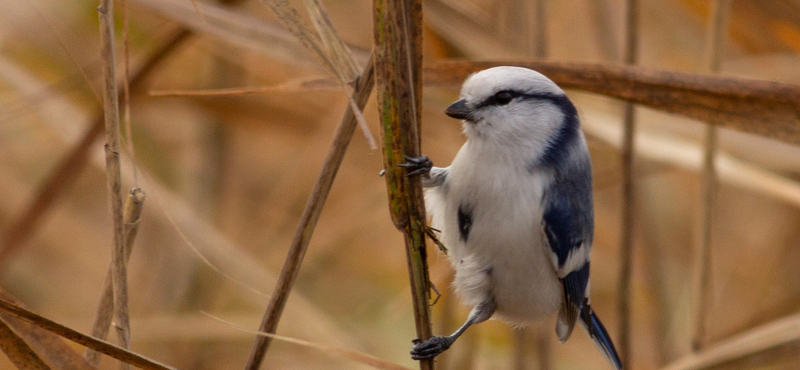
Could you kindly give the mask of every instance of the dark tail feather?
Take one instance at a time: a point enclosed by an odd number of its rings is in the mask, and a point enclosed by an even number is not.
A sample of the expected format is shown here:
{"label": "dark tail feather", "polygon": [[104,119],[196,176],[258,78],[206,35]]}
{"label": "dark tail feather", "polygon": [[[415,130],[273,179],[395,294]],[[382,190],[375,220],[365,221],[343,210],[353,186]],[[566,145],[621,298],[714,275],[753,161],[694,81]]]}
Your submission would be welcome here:
{"label": "dark tail feather", "polygon": [[580,316],[580,322],[582,327],[589,335],[597,347],[612,366],[617,370],[621,370],[622,366],[621,361],[615,349],[610,336],[599,319],[589,305],[585,305]]}

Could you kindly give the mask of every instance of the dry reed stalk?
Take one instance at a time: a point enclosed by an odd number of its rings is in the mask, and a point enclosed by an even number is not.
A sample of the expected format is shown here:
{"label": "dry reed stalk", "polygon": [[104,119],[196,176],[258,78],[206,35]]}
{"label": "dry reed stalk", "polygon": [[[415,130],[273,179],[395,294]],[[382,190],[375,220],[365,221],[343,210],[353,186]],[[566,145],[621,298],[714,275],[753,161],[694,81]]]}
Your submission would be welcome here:
{"label": "dry reed stalk", "polygon": [[317,349],[324,352],[346,358],[374,368],[380,370],[411,370],[411,369],[376,357],[365,353],[344,348],[327,345],[320,343],[279,335],[273,333],[255,332],[207,313],[203,312],[206,316],[236,329],[242,331],[259,336],[286,342],[305,347]]}
{"label": "dry reed stalk", "polygon": [[[62,338],[27,322],[5,313],[0,312],[0,321],[7,325],[29,345],[34,352],[40,355],[42,360],[52,368],[66,370],[91,370],[96,369],[90,365],[73,349],[62,340]],[[0,289],[0,299],[20,305],[10,294]]]}
{"label": "dry reed stalk", "polygon": [[351,108],[362,132],[371,148],[377,148],[377,144],[371,132],[361,111],[363,107],[359,107],[355,100],[352,88],[355,79],[358,75],[355,66],[354,57],[343,41],[339,38],[321,3],[317,0],[306,0],[305,4],[308,12],[314,22],[317,32],[312,32],[300,17],[297,11],[284,0],[261,0],[274,14],[281,25],[293,35],[303,46],[312,51],[315,56],[337,77],[347,97]]}
{"label": "dry reed stalk", "polygon": [[[705,339],[706,323],[706,314],[708,303],[708,293],[710,286],[711,252],[711,236],[718,183],[718,176],[716,166],[716,160],[718,148],[718,129],[711,124],[706,124],[704,135],[704,148],[701,187],[702,200],[700,213],[699,232],[695,248],[694,271],[694,298],[693,317],[694,321],[691,342],[691,350],[698,351],[703,347]],[[706,57],[709,71],[716,74],[720,69],[725,37],[730,13],[730,0],[715,0],[713,4],[712,19],[709,23]]]}
{"label": "dry reed stalk", "polygon": [[[38,188],[32,201],[19,216],[11,221],[3,245],[0,249],[0,266],[29,238],[41,218],[54,202],[69,186],[76,179],[77,175],[87,162],[88,152],[97,137],[102,131],[104,123],[103,111],[99,111],[94,121],[89,125],[81,139],[61,160],[50,175]],[[193,32],[187,29],[179,29],[169,36],[166,42],[156,48],[146,60],[130,77],[130,89],[136,89],[155,68],[189,39]],[[221,0],[220,3],[231,5],[238,4],[244,0]]]}
{"label": "dry reed stalk", "polygon": [[618,59],[620,54],[619,49],[620,46],[615,37],[614,23],[608,20],[613,18],[613,13],[617,10],[612,8],[617,4],[613,4],[603,1],[592,1],[588,3],[588,9],[591,15],[592,27],[598,31],[594,32],[596,38],[595,42],[599,46],[601,58],[605,60],[614,60]]}
{"label": "dry reed stalk", "polygon": [[[430,306],[430,287],[425,242],[426,221],[422,189],[419,177],[407,177],[407,170],[397,165],[406,162],[405,156],[416,157],[420,155],[420,137],[422,89],[422,4],[420,0],[374,0],[374,41],[376,85],[379,113],[382,125],[381,136],[383,158],[391,218],[398,229],[404,233],[417,336],[421,341],[432,337]],[[431,359],[420,361],[420,369],[434,369],[434,363]]]}
{"label": "dry reed stalk", "polygon": [[105,341],[86,335],[43,317],[4,299],[0,299],[0,310],[64,338],[84,346],[89,347],[125,363],[135,366],[142,369],[163,370],[177,370],[176,368],[163,364]]}
{"label": "dry reed stalk", "polygon": [[[124,234],[125,258],[126,264],[130,257],[136,236],[137,234],[142,210],[145,197],[145,192],[138,188],[131,189],[125,202],[123,216]],[[111,264],[108,269],[101,295],[97,308],[91,335],[94,337],[105,340],[114,315],[113,308],[113,289],[112,285],[113,277],[113,267]],[[99,365],[101,355],[97,352],[87,347],[84,356],[88,363],[95,367]]]}
{"label": "dry reed stalk", "polygon": [[114,235],[112,255],[112,273],[114,321],[120,343],[125,349],[130,348],[130,334],[128,304],[127,269],[125,257],[124,234],[121,188],[119,107],[116,74],[114,39],[114,13],[112,0],[100,0],[100,5],[97,9],[100,21],[101,57],[103,61],[103,93],[106,141],[105,147],[106,159],[107,185],[112,216]]}
{"label": "dry reed stalk", "polygon": [[7,357],[18,369],[33,370],[49,370],[50,368],[44,362],[28,345],[22,338],[18,335],[4,322],[0,320],[0,350],[5,353]]}
{"label": "dry reed stalk", "polygon": [[[196,209],[192,208],[181,198],[140,168],[141,172],[147,180],[151,199],[156,199],[156,204],[164,214],[161,222],[168,221],[197,257],[213,270],[243,288],[248,293],[243,296],[252,305],[261,304],[266,294],[252,287],[272,285],[277,280],[276,275],[259,264],[253,256],[244,252],[242,247],[232,242],[206,220],[197,217]],[[352,348],[358,347],[362,344],[350,333],[339,327],[331,317],[300,293],[295,293],[292,313],[293,323],[299,322],[301,317],[313,335],[321,340],[336,340]],[[104,158],[95,157],[92,164],[101,169],[104,165]],[[201,242],[195,244],[186,235]],[[132,181],[130,177],[124,181]]]}
{"label": "dry reed stalk", "polygon": [[151,90],[148,95],[156,97],[197,96],[233,96],[270,93],[299,92],[329,91],[341,89],[341,84],[336,80],[328,78],[302,78],[287,81],[279,84],[268,86],[262,86],[235,88],[205,89],[193,90]]}
{"label": "dry reed stalk", "polygon": [[[624,116],[623,123],[624,127],[622,145],[620,149],[622,174],[622,196],[620,230],[620,268],[618,286],[618,292],[619,342],[618,346],[621,362],[630,368],[631,348],[630,334],[631,330],[631,294],[633,259],[633,233],[635,205],[634,183],[633,179],[634,171],[634,143],[636,115],[635,106],[630,102],[626,102],[624,108]],[[624,63],[628,65],[633,65],[637,64],[639,24],[638,22],[639,10],[638,0],[626,0],[625,44]]]}
{"label": "dry reed stalk", "polygon": [[452,61],[435,62],[425,67],[425,85],[446,85],[451,86],[460,85],[467,76],[480,70],[501,65],[521,66],[537,70],[544,74],[565,89],[573,89],[595,93],[647,106],[654,109],[709,122],[715,125],[800,145],[800,85],[730,76],[722,76],[680,71],[659,70],[635,66],[589,63],[575,63],[528,61]]}
{"label": "dry reed stalk", "polygon": [[[725,153],[718,153],[716,157],[716,166],[720,180],[728,184],[746,189],[786,202],[795,207],[800,207],[800,183],[789,178],[785,177],[735,158]],[[636,147],[636,155],[645,159],[678,167],[689,171],[700,172],[702,165],[703,147],[691,142],[648,133],[640,131],[635,139],[641,144]],[[600,117],[584,120],[581,125],[587,135],[617,148],[621,146],[621,128],[613,124],[614,117],[610,116]]]}
{"label": "dry reed stalk", "polygon": [[[353,108],[348,106],[340,123],[325,159],[321,170],[315,183],[295,232],[287,257],[259,329],[259,332],[275,334],[278,324],[290,292],[299,272],[299,269],[321,212],[358,122]],[[358,109],[363,109],[374,86],[373,62],[371,58],[361,75],[356,81],[355,90],[355,99]],[[258,336],[254,343],[245,369],[259,369],[271,341],[270,337]]]}
{"label": "dry reed stalk", "polygon": [[[166,221],[179,235],[196,257],[218,274],[232,282],[246,294],[242,297],[255,306],[262,304],[267,295],[255,287],[274,285],[277,280],[277,276],[262,266],[253,255],[246,253],[242,247],[232,242],[213,225],[203,218],[198,218],[196,209],[187,204],[183,197],[177,195],[140,168],[140,172],[147,181],[151,200],[155,200],[155,205],[164,213],[161,222]],[[351,348],[357,348],[362,344],[349,332],[339,327],[335,321],[300,292],[296,292],[293,297],[293,311],[286,313],[291,315],[293,325],[301,321],[304,331],[311,330],[310,334],[322,341],[330,341],[335,340]],[[95,165],[102,166],[101,161],[95,161]],[[199,241],[194,243],[191,239]]]}
{"label": "dry reed stalk", "polygon": [[[315,67],[319,65],[306,48],[300,47],[297,39],[283,27],[277,24],[266,22],[249,14],[212,3],[197,3],[199,7],[205,16],[206,22],[199,20],[189,3],[183,0],[130,0],[135,3],[179,23],[192,30],[199,33],[212,35],[221,42],[255,51],[276,60],[296,66]],[[369,51],[349,45],[358,61],[363,62],[369,57]]]}
{"label": "dry reed stalk", "polygon": [[489,16],[475,9],[467,8],[466,1],[432,0],[425,3],[426,19],[426,26],[430,27],[439,35],[446,39],[461,51],[470,59],[491,57],[500,59],[524,56],[523,54],[510,49],[505,45],[497,40],[496,34],[486,26],[494,23]]}
{"label": "dry reed stalk", "polygon": [[547,0],[536,0],[534,9],[535,15],[535,25],[534,48],[534,55],[536,58],[543,59],[547,57],[547,44],[548,46],[547,37],[547,13],[546,8],[547,4]]}
{"label": "dry reed stalk", "polygon": [[353,82],[359,75],[359,69],[355,60],[354,56],[350,51],[348,47],[338,35],[327,13],[319,0],[304,0],[304,2],[319,36],[326,54],[334,67],[334,70],[342,81],[347,82]]}
{"label": "dry reed stalk", "polygon": [[777,356],[795,353],[800,341],[800,315],[795,314],[760,326],[735,336],[720,341],[697,352],[689,354],[667,366],[661,370],[698,370],[722,368],[736,368],[757,367],[775,360]]}
{"label": "dry reed stalk", "polygon": [[535,329],[535,336],[534,340],[538,355],[536,361],[538,364],[538,370],[549,370],[553,368],[551,344],[551,329],[548,325],[539,325],[539,327]]}
{"label": "dry reed stalk", "polygon": [[[514,65],[538,70],[564,88],[594,93],[643,105],[654,109],[709,122],[715,125],[795,144],[800,143],[800,85],[760,80],[742,77],[713,75],[673,70],[659,70],[635,66],[589,63],[534,61],[484,61],[447,60],[430,63],[423,68],[423,79],[425,86],[460,86],[466,77],[480,70],[502,65]],[[334,79],[317,79],[292,81],[275,86],[210,90],[187,90],[158,92],[153,95],[231,95],[278,91],[329,90],[338,83]]]}
{"label": "dry reed stalk", "polygon": [[[360,77],[355,70],[355,63],[352,54],[337,34],[321,3],[315,0],[306,0],[306,6],[318,33],[311,32],[302,20],[296,10],[283,1],[273,0],[261,0],[265,5],[269,7],[280,23],[308,49],[312,51],[337,77],[348,98],[350,104],[344,115],[327,155],[321,171],[307,202],[294,236],[282,270],[259,329],[260,332],[274,334],[295,280],[315,227],[331,186],[351,139],[355,124],[359,125],[371,147],[376,145],[361,112],[372,90],[374,84],[372,74],[373,63],[371,58]],[[259,368],[272,340],[268,337],[259,336],[255,340],[245,368],[253,370]],[[355,86],[354,92],[350,91],[350,86]]]}
{"label": "dry reed stalk", "polygon": [[512,329],[513,341],[513,370],[525,370],[529,369],[529,362],[526,355],[528,351],[527,350],[530,344],[530,333],[529,328],[516,328]]}

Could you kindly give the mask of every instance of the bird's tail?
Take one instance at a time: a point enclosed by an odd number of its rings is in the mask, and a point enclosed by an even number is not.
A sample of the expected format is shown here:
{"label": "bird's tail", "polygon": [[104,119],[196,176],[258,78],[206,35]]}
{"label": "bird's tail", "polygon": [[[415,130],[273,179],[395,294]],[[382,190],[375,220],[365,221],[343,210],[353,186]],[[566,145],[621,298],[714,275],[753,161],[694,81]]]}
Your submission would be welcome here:
{"label": "bird's tail", "polygon": [[599,319],[588,304],[585,304],[580,314],[579,321],[583,329],[588,333],[592,340],[610,364],[617,370],[621,370],[622,366],[621,361],[615,349],[610,336]]}

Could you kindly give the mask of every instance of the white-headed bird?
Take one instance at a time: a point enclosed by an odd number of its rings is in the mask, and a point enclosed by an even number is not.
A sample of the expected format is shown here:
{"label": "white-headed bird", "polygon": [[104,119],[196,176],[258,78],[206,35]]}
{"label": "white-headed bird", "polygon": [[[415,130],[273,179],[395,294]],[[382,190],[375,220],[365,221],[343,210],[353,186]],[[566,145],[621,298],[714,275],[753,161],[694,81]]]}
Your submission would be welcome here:
{"label": "white-headed bird", "polygon": [[610,337],[590,305],[589,272],[594,227],[591,160],[575,106],[555,83],[540,73],[521,67],[495,67],[474,74],[465,81],[459,99],[447,108],[446,115],[462,120],[466,141],[448,168],[434,167],[428,157],[411,158],[404,164],[410,176],[422,174],[427,209],[432,216],[434,228],[441,230],[441,240],[448,249],[448,256],[455,271],[454,286],[465,303],[473,307],[466,322],[450,336],[437,336],[415,344],[411,353],[413,359],[432,358],[444,351],[470,326],[484,321],[495,315],[516,326],[524,326],[557,313],[556,332],[559,340],[564,343],[570,336],[577,321],[584,329],[614,368],[621,369],[621,364]]}

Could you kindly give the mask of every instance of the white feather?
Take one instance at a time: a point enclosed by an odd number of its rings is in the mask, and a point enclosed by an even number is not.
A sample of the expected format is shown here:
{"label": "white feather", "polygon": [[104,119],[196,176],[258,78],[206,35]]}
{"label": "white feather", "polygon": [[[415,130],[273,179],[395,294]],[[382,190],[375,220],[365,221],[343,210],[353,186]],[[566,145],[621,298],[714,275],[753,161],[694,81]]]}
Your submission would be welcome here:
{"label": "white feather", "polygon": [[[485,107],[479,110],[472,122],[464,122],[464,131],[468,139],[447,170],[447,179],[443,186],[430,189],[426,196],[426,205],[433,217],[434,226],[442,231],[442,239],[455,272],[454,286],[466,304],[475,306],[492,296],[497,305],[496,313],[513,324],[523,325],[553,314],[559,309],[562,299],[562,291],[542,229],[542,194],[552,180],[552,173],[545,169],[531,171],[529,164],[543,154],[550,137],[555,134],[564,118],[561,110],[546,101],[527,101],[500,107]],[[464,84],[461,97],[474,106],[503,89],[515,89],[531,93],[563,94],[562,90],[544,76],[529,70],[515,67],[497,67],[471,76]],[[467,204],[473,211],[473,223],[466,242],[460,239],[458,223],[458,208]]]}

